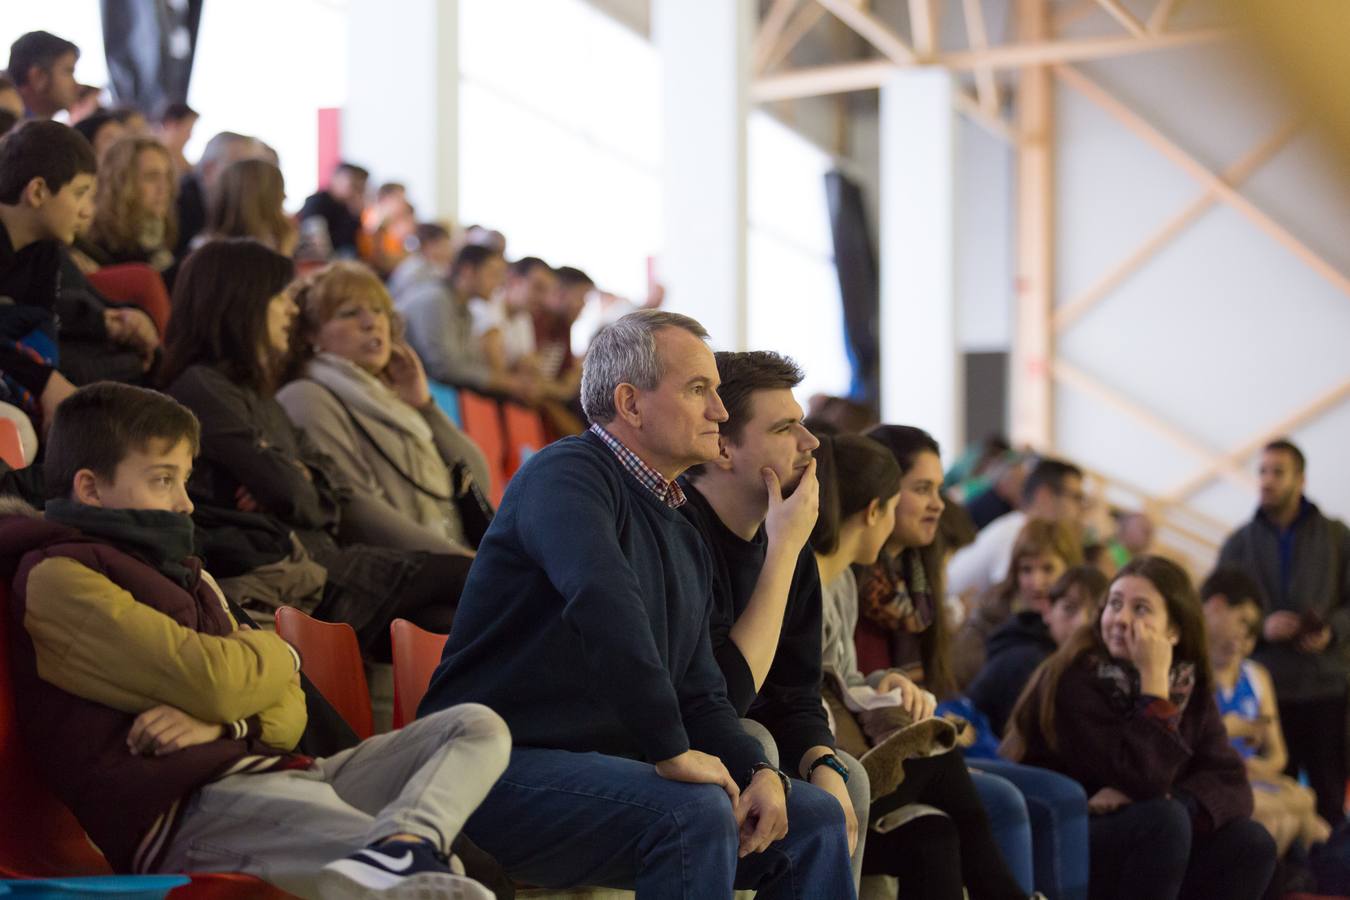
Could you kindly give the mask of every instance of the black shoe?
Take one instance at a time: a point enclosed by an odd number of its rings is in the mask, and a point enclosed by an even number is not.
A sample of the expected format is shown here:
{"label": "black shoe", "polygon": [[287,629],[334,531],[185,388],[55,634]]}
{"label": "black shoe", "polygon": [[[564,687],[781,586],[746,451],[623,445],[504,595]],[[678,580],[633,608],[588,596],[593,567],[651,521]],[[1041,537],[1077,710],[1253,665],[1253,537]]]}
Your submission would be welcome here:
{"label": "black shoe", "polygon": [[319,891],[324,900],[464,900],[495,900],[494,894],[478,882],[452,870],[452,863],[426,841],[391,840],[365,848],[325,866],[319,874]]}

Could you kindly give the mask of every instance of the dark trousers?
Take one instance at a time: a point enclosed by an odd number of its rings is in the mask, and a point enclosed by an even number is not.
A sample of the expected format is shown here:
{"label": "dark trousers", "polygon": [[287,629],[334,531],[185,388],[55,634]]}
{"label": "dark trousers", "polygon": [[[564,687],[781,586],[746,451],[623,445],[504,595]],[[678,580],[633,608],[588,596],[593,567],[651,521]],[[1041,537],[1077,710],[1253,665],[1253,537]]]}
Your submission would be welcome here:
{"label": "dark trousers", "polygon": [[314,617],[325,621],[345,622],[354,628],[363,653],[378,662],[387,662],[391,660],[390,625],[396,617],[409,620],[424,630],[442,634],[449,634],[456,608],[472,562],[468,557],[439,553],[394,551],[383,548],[370,548],[360,545],[350,545],[341,551],[347,554],[372,553],[395,559],[399,563],[391,568],[398,575],[384,591],[372,591],[367,586],[329,582],[323,599],[313,612]]}
{"label": "dark trousers", "polygon": [[910,803],[922,803],[941,809],[949,818],[923,816],[885,834],[870,833],[866,844],[862,873],[898,875],[901,900],[960,900],[963,882],[973,900],[1021,900],[1027,896],[1011,876],[994,840],[987,815],[961,755],[953,752],[931,757],[909,759],[904,762],[905,779],[894,793],[872,804],[872,819]]}
{"label": "dark trousers", "polygon": [[1347,776],[1346,757],[1346,731],[1347,697],[1343,694],[1338,698],[1308,701],[1280,702],[1278,708],[1288,753],[1287,775],[1297,778],[1300,770],[1307,772],[1309,785],[1316,795],[1318,813],[1334,827],[1345,820],[1344,809]]}
{"label": "dark trousers", "polygon": [[1260,900],[1272,875],[1276,853],[1273,839],[1260,825],[1248,819],[1236,820],[1209,834],[1193,835],[1189,813],[1180,802],[1165,798],[1130,803],[1113,813],[1090,818],[1090,895],[1093,900],[1177,900]]}

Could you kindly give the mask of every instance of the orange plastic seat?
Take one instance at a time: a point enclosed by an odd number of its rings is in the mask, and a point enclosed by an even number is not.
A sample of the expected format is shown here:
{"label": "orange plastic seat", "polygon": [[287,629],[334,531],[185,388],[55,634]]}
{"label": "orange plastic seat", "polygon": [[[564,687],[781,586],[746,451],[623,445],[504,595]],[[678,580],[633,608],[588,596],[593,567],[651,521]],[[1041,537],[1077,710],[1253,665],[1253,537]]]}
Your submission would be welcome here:
{"label": "orange plastic seat", "polygon": [[[9,659],[11,625],[8,613],[10,585],[0,580],[0,877],[19,879],[112,874],[107,861],[89,839],[73,815],[48,789],[30,759],[19,736]],[[252,876],[232,873],[189,873],[192,882],[170,892],[170,896],[182,900],[279,900],[292,896]]]}
{"label": "orange plastic seat", "polygon": [[397,618],[391,624],[391,635],[394,681],[394,698],[393,727],[399,728],[416,718],[416,712],[439,662],[448,636],[427,631],[405,619]]}
{"label": "orange plastic seat", "polygon": [[496,400],[461,388],[459,392],[460,409],[464,431],[483,453],[487,461],[491,484],[485,490],[495,507],[499,505],[508,475],[504,467],[506,459],[506,440],[500,407]]}
{"label": "orange plastic seat", "polygon": [[20,433],[16,422],[8,418],[0,417],[0,459],[14,469],[20,469],[26,466]]}
{"label": "orange plastic seat", "polygon": [[304,673],[359,737],[364,740],[373,734],[373,717],[364,664],[354,630],[346,623],[329,623],[318,620],[293,607],[283,607],[277,610],[275,621],[276,633],[299,651]]}
{"label": "orange plastic seat", "polygon": [[151,266],[140,263],[123,263],[104,267],[88,275],[89,282],[103,295],[114,302],[133,304],[145,311],[151,318],[162,339],[167,327],[171,311],[171,300],[162,276]]}
{"label": "orange plastic seat", "polygon": [[509,477],[515,473],[531,454],[543,448],[549,441],[544,422],[539,412],[519,404],[507,402],[502,404],[505,433],[507,445],[506,472]]}
{"label": "orange plastic seat", "polygon": [[0,582],[0,876],[21,878],[111,874],[111,870],[103,856],[89,841],[80,825],[66,807],[50,793],[28,756],[19,733],[9,659],[11,625],[8,613],[10,585]]}

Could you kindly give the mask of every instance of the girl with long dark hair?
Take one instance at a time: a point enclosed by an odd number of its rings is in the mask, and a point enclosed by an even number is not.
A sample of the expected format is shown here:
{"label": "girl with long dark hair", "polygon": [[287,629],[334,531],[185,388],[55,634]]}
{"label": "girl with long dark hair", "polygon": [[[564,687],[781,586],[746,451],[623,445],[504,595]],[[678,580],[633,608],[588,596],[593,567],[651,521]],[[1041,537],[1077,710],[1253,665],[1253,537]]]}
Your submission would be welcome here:
{"label": "girl with long dark hair", "polygon": [[1264,893],[1275,865],[1275,846],[1269,834],[1250,818],[1253,802],[1244,764],[1230,744],[1214,698],[1201,607],[1188,575],[1177,564],[1159,556],[1132,559],[1116,574],[1096,622],[1078,632],[1039,669],[1016,706],[1002,752],[1009,758],[1056,770],[1080,782],[1090,797],[1091,894],[1093,898],[1224,898],[1228,900],[1256,900]]}
{"label": "girl with long dark hair", "polygon": [[[863,875],[897,875],[901,899],[961,900],[963,885],[973,900],[1027,897],[1027,892],[1016,883],[995,843],[987,815],[960,754],[938,739],[951,725],[933,720],[934,698],[899,673],[889,671],[870,681],[877,695],[897,691],[896,725],[905,725],[888,736],[880,735],[870,751],[842,696],[831,703],[840,747],[853,740],[871,780],[870,833],[863,857]],[[821,510],[811,539],[822,581],[823,667],[849,694],[866,693],[867,679],[858,671],[852,640],[859,600],[851,566],[872,563],[891,533],[902,491],[899,466],[885,447],[863,436],[822,436],[817,452]],[[946,815],[915,815],[914,803],[934,807]]]}
{"label": "girl with long dark hair", "polygon": [[[943,475],[939,444],[924,430],[906,425],[879,425],[868,434],[890,451],[901,471],[901,490],[894,528],[875,564],[856,568],[861,608],[855,638],[859,659],[865,670],[899,669],[941,698],[951,698],[955,688],[952,642],[941,599],[945,591],[944,553],[936,534],[945,502],[941,494]],[[1070,779],[1042,769],[981,758],[971,762],[976,785],[995,825],[1004,851],[1023,883],[1034,884],[1051,896],[1073,900],[1086,896],[1088,879],[1086,799],[1081,788]],[[1029,863],[1017,868],[1024,857]]]}
{"label": "girl with long dark hair", "polygon": [[[213,570],[223,569],[242,595],[235,598],[259,612],[280,604],[308,606],[316,617],[352,624],[364,649],[379,658],[388,656],[390,620],[402,616],[429,630],[447,633],[471,560],[466,556],[410,550],[395,539],[380,547],[368,542],[402,533],[387,523],[387,507],[348,485],[331,462],[289,419],[274,397],[288,357],[297,308],[287,289],[294,275],[292,261],[251,238],[208,241],[185,261],[175,285],[174,314],[167,331],[164,376],[168,392],[196,414],[202,426],[202,450],[189,485],[207,541],[206,554]],[[269,577],[233,582],[264,566],[280,567]],[[322,570],[316,587],[305,562],[317,563]],[[271,593],[289,589],[303,596],[303,602]],[[272,535],[282,534],[281,559]],[[292,533],[300,544],[288,553]]]}

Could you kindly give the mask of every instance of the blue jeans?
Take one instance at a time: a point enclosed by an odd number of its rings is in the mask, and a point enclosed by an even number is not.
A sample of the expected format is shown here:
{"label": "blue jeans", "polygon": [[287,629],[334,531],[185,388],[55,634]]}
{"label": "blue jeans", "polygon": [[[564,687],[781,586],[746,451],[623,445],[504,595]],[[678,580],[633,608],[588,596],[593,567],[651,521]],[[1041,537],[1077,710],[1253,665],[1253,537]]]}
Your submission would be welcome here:
{"label": "blue jeans", "polygon": [[1089,880],[1089,852],[1087,799],[1083,788],[1074,780],[1050,770],[999,760],[971,760],[972,767],[1007,780],[1022,793],[1030,817],[1035,888],[1058,900],[1087,900]]}
{"label": "blue jeans", "polygon": [[680,783],[661,778],[650,764],[600,754],[516,747],[505,772],[464,827],[465,834],[502,864],[512,878],[542,887],[559,888],[586,885],[635,890],[640,900],[731,898],[734,889],[753,889],[762,900],[808,900],[856,897],[841,809],[832,795],[796,779],[788,802],[789,834],[763,852],[738,860],[738,828],[727,794],[719,786]]}
{"label": "blue jeans", "polygon": [[1091,817],[1092,897],[1096,900],[1132,900],[1139,897],[1192,900],[1259,900],[1267,888],[1275,866],[1275,843],[1266,830],[1250,819],[1238,819],[1204,835],[1195,835],[1188,810],[1178,801],[1166,797],[1128,803],[1115,812]]}
{"label": "blue jeans", "polygon": [[1029,894],[1033,889],[1032,839],[1029,812],[1022,794],[1013,784],[1001,777],[980,771],[983,759],[971,762],[970,771],[971,779],[988,816],[991,831],[1009,872],[1020,887]]}

